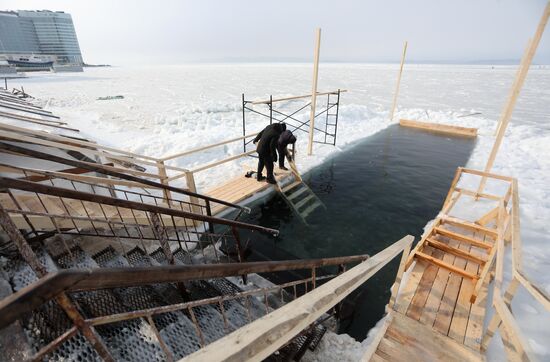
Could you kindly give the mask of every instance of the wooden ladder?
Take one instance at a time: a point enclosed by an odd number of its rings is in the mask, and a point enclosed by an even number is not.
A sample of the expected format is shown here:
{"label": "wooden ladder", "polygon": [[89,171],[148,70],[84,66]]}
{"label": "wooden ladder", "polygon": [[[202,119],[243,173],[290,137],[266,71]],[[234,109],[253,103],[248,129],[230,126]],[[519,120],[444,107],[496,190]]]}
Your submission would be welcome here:
{"label": "wooden ladder", "polygon": [[313,191],[307,186],[301,177],[293,160],[289,157],[286,157],[290,166],[292,175],[294,176],[294,180],[289,184],[283,187],[278,181],[277,186],[278,190],[285,200],[299,216],[302,221],[308,226],[306,219],[313,211],[321,207],[326,209],[326,207]]}

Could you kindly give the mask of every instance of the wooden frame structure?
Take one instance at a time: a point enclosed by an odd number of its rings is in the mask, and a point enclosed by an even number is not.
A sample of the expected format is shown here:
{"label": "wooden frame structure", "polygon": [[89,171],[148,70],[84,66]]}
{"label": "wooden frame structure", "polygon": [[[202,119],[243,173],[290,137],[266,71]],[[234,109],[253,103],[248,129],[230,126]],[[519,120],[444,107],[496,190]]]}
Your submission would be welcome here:
{"label": "wooden frame structure", "polygon": [[[469,279],[474,283],[474,287],[469,298],[471,303],[475,302],[477,297],[486,281],[493,263],[499,243],[503,240],[510,226],[510,216],[505,207],[508,203],[512,193],[512,178],[459,167],[457,170],[444,204],[442,210],[412,252],[407,262],[407,267],[411,265],[414,259],[430,263]],[[498,223],[493,227],[482,226],[474,220],[468,220],[451,215],[455,206],[461,199],[467,197],[473,199],[482,198],[495,204],[490,211],[497,209]],[[458,186],[460,179],[465,174],[479,176],[507,182],[509,185],[505,194],[501,196],[488,194],[482,194],[476,195],[474,191]],[[451,255],[479,265],[475,273],[469,272],[445,262],[445,255]],[[425,249],[438,250],[443,254],[438,258],[426,253]],[[468,244],[466,249],[459,248],[447,240]],[[484,236],[484,238],[470,236],[472,231]],[[441,236],[444,240],[439,240]]]}

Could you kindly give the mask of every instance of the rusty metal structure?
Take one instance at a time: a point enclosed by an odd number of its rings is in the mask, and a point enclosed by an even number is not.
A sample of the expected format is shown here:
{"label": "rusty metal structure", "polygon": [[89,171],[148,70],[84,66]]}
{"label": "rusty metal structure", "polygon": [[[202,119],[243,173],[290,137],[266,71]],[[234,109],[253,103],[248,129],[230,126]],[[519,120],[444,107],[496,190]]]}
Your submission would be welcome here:
{"label": "rusty metal structure", "polygon": [[[0,301],[0,340],[16,338],[3,352],[7,358],[32,361],[101,360],[110,361],[131,360],[173,361],[188,355],[304,294],[331,279],[350,265],[366,260],[366,255],[323,259],[264,262],[245,262],[246,244],[240,238],[240,230],[277,235],[279,231],[239,221],[240,216],[249,208],[171,185],[150,173],[130,156],[119,156],[100,150],[79,136],[65,136],[65,132],[76,132],[55,116],[17,95],[1,92],[2,117],[8,121],[1,123],[0,148],[0,253],[5,259],[0,276],[0,292],[7,296]],[[308,348],[315,348],[326,330],[326,320],[334,317],[335,309],[310,325],[272,356],[273,360],[299,360]],[[279,285],[270,283],[256,274],[284,272],[302,270],[301,276]],[[38,132],[31,128],[15,126],[14,122],[55,129],[60,135]],[[223,218],[213,213],[221,204],[226,211]]]}

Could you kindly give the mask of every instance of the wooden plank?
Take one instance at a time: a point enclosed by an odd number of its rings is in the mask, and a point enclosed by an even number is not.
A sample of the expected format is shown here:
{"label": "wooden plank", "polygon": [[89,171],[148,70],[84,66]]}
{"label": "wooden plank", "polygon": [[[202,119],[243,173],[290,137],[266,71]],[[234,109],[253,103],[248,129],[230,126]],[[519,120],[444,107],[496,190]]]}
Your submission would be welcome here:
{"label": "wooden plank", "polygon": [[311,105],[310,109],[309,126],[309,134],[308,149],[307,154],[312,155],[314,137],[316,108],[317,89],[318,77],[319,62],[321,39],[321,29],[317,27],[316,32],[316,36],[314,52],[314,63],[312,84]]}
{"label": "wooden plank", "polygon": [[300,195],[307,191],[308,189],[305,187],[301,187],[303,188],[300,188],[296,191],[287,196],[288,200],[290,200],[290,201],[296,198]]}
{"label": "wooden plank", "polygon": [[[463,279],[452,318],[448,336],[460,343],[463,344],[466,332],[471,306],[470,299],[475,286],[473,281],[467,279]],[[471,260],[466,262],[465,271],[478,275],[479,263]],[[474,247],[465,243],[461,243],[458,250],[462,250],[469,255]]]}
{"label": "wooden plank", "polygon": [[497,206],[482,216],[477,220],[476,219],[475,223],[480,225],[485,226],[494,221],[495,221],[496,218],[498,214],[499,207]]}
{"label": "wooden plank", "polygon": [[399,241],[351,269],[306,294],[257,320],[212,343],[183,359],[183,361],[222,361],[263,360],[276,351],[297,335],[366,281],[391,260],[402,252],[402,250],[415,239],[411,236],[407,236]]}
{"label": "wooden plank", "polygon": [[[449,331],[453,313],[457,302],[459,292],[462,282],[464,276],[459,273],[451,273],[448,280],[434,324],[433,328],[437,331],[445,335],[447,335]],[[466,261],[463,259],[455,257],[452,267],[456,270],[464,274],[472,275],[471,273],[467,273],[464,269]],[[460,247],[460,242],[450,239],[448,244],[455,247]],[[475,275],[476,279],[477,275]]]}
{"label": "wooden plank", "polygon": [[[431,290],[433,284],[439,269],[438,265],[432,264],[426,265],[426,267],[422,276],[415,294],[407,311],[406,315],[410,318],[415,320],[419,320],[426,303]],[[443,258],[443,253],[439,250],[432,250],[430,257],[439,258]]]}
{"label": "wooden plank", "polygon": [[259,133],[250,134],[234,138],[216,143],[205,146],[203,146],[186,151],[185,151],[172,155],[159,159],[161,161],[167,161],[173,159],[183,157],[195,153],[200,152],[214,148],[223,145],[231,143],[248,138],[254,137]]}
{"label": "wooden plank", "polygon": [[398,75],[396,87],[392,104],[392,108],[391,108],[389,120],[392,121],[393,119],[395,109],[397,104],[397,100],[399,92],[401,79],[403,70],[404,63],[407,49],[408,42],[406,41],[405,40],[404,44],[402,56]]}
{"label": "wooden plank", "polygon": [[431,131],[438,133],[441,133],[467,137],[477,137],[477,128],[471,128],[439,124],[428,122],[424,122],[402,119],[400,119],[400,126],[401,126]]}
{"label": "wooden plank", "polygon": [[416,252],[415,256],[429,262],[441,267],[445,268],[450,271],[461,276],[477,280],[478,276],[477,275],[465,272],[464,269],[455,267],[455,266],[448,264],[439,259],[433,257],[421,252]]}
{"label": "wooden plank", "polygon": [[458,241],[467,242],[475,246],[490,250],[494,246],[492,244],[460,234],[437,226],[434,230],[439,234],[453,239]]}
{"label": "wooden plank", "polygon": [[315,195],[313,194],[311,194],[307,196],[300,201],[295,204],[296,209],[300,209],[303,206],[308,202],[315,198]]}
{"label": "wooden plank", "polygon": [[[390,325],[393,318],[393,313],[389,312],[379,330],[378,330],[376,335],[372,341],[367,347],[362,357],[362,361],[376,361],[376,352],[378,345],[383,338],[386,332],[389,325]],[[377,358],[381,359],[380,357]]]}
{"label": "wooden plank", "polygon": [[405,285],[403,286],[402,290],[398,292],[397,299],[394,309],[397,313],[405,314],[408,309],[419,283],[424,271],[425,267],[422,263],[416,262],[409,273],[408,278]]}
{"label": "wooden plank", "polygon": [[[528,42],[527,50],[525,50],[520,70],[517,72],[515,80],[509,95],[508,100],[502,112],[497,128],[497,135],[486,165],[484,171],[489,172],[492,168],[512,115],[517,100],[524,83],[526,77],[533,58],[547,23],[550,16],[550,1],[546,5],[533,39]],[[486,182],[486,178],[483,177],[478,188],[478,192],[482,192]]]}
{"label": "wooden plank", "polygon": [[383,349],[387,351],[386,355],[391,354],[390,361],[461,361],[483,361],[484,357],[449,338],[434,331],[431,328],[400,314],[396,313],[391,324],[388,328],[384,341]]}
{"label": "wooden plank", "polygon": [[[477,351],[481,351],[481,343],[483,331],[483,326],[486,312],[488,287],[488,280],[481,280],[482,286],[475,302],[471,304],[470,313],[467,325],[464,341],[463,344]],[[471,252],[476,255],[481,256],[483,255],[481,250],[477,248],[472,248]],[[478,267],[478,273],[481,271]]]}
{"label": "wooden plank", "polygon": [[[451,272],[444,268],[439,268],[431,290],[421,315],[419,321],[424,324],[431,327],[434,323],[444,294],[445,288],[448,282]],[[455,259],[455,255],[444,253],[443,260],[446,263],[452,265]]]}
{"label": "wooden plank", "polygon": [[[306,94],[308,95],[303,95],[293,96],[281,98],[276,98],[265,100],[259,100],[250,102],[250,104],[256,105],[257,104],[268,104],[271,102],[278,102],[292,100],[300,99],[309,98],[313,95],[311,94]],[[347,92],[347,90],[345,89],[341,89],[339,90],[334,91],[322,92],[317,92],[317,96],[328,95],[328,94],[337,95],[338,91],[341,93]]]}
{"label": "wooden plank", "polygon": [[485,264],[486,260],[477,257],[464,250],[455,248],[431,238],[428,238],[427,241],[429,245],[433,247],[443,251],[454,255],[467,260],[472,261],[478,264]]}
{"label": "wooden plank", "polygon": [[442,216],[441,218],[443,222],[464,228],[474,231],[480,232],[489,236],[495,239],[498,234],[496,229],[490,228],[463,220],[450,216]]}

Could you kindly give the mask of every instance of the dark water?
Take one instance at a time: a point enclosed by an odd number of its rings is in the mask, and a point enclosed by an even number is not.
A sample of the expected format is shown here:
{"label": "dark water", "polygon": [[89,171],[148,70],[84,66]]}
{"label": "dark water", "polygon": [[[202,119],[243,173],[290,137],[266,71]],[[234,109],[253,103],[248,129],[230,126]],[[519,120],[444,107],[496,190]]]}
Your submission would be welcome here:
{"label": "dark water", "polygon": [[[310,258],[366,254],[373,255],[407,234],[411,234],[418,240],[426,223],[435,217],[441,207],[457,167],[465,165],[475,144],[471,139],[442,136],[396,126],[392,126],[354,145],[305,175],[304,179],[326,206],[326,210],[319,208],[307,218],[310,225],[306,226],[279,195],[255,207],[246,221],[281,230],[280,236],[276,238],[255,234],[250,245],[251,253],[247,260]],[[385,305],[389,299],[389,289],[394,280],[399,258],[372,277],[366,284],[347,299],[347,320],[342,321],[340,332],[348,334],[361,341],[383,315]]]}

